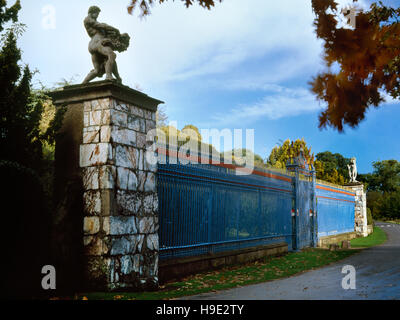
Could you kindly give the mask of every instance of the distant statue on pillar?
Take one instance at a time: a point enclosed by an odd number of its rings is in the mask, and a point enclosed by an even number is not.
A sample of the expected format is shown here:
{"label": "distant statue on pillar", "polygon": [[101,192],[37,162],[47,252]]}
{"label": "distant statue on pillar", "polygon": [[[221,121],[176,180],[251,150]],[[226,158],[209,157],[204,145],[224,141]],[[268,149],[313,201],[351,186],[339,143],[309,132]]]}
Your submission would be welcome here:
{"label": "distant statue on pillar", "polygon": [[101,77],[106,74],[106,80],[113,80],[113,74],[119,83],[123,83],[119,74],[116,61],[116,55],[113,51],[123,52],[129,47],[130,39],[128,33],[120,34],[119,30],[106,24],[97,22],[97,19],[101,10],[96,6],[91,6],[88,11],[88,15],[83,22],[88,34],[91,38],[89,45],[89,51],[92,56],[92,60],[94,68],[83,81],[84,84],[89,82],[97,77]]}
{"label": "distant statue on pillar", "polygon": [[357,174],[356,158],[354,156],[351,160],[350,165],[347,165],[349,173],[350,181],[350,183],[359,182],[356,180]]}

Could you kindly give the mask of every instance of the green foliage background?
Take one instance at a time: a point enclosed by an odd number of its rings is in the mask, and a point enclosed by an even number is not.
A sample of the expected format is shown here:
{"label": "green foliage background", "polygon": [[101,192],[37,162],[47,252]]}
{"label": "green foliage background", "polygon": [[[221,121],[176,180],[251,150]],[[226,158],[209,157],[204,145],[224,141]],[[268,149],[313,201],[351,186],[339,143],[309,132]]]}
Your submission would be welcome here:
{"label": "green foliage background", "polygon": [[385,160],[381,161],[373,162],[373,172],[368,174],[360,175],[358,179],[366,185],[367,193],[367,205],[370,209],[374,219],[400,219],[400,163],[396,160]]}

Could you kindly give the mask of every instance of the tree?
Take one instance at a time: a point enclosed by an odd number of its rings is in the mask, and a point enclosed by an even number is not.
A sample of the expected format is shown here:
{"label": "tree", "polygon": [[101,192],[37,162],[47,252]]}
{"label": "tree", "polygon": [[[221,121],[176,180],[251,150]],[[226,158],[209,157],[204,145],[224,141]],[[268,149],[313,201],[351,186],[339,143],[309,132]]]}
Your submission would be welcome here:
{"label": "tree", "polygon": [[[6,1],[0,0],[0,32],[4,31],[0,37],[0,175],[3,180],[0,193],[3,207],[13,209],[8,213],[3,215],[2,220],[3,225],[13,227],[4,229],[0,236],[1,250],[4,254],[4,260],[8,263],[1,266],[1,273],[9,275],[0,279],[0,286],[8,297],[28,297],[45,293],[40,289],[41,266],[51,263],[49,246],[51,242],[50,233],[51,210],[49,197],[52,179],[50,165],[53,159],[55,135],[61,125],[64,109],[55,110],[48,97],[40,90],[32,90],[31,81],[34,74],[27,65],[21,66],[21,52],[17,45],[17,38],[24,30],[25,26],[18,22],[18,13],[21,8],[19,1],[7,9]],[[4,25],[8,22],[14,22],[11,26],[5,30]]]}
{"label": "tree", "polygon": [[333,154],[329,151],[325,151],[317,154],[316,157],[316,173],[317,179],[324,180],[336,184],[342,185],[349,180],[348,177],[348,170],[347,166],[350,162],[350,159],[344,157],[338,153]]}
{"label": "tree", "polygon": [[20,1],[21,0],[17,0],[14,5],[8,8],[7,9],[7,4],[6,0],[0,0],[0,31],[1,33],[4,29],[3,25],[8,22],[10,21],[17,22],[18,18],[18,13],[21,8]]}
{"label": "tree", "polygon": [[[34,74],[27,65],[23,67],[20,66],[21,52],[17,45],[17,38],[24,30],[24,24],[16,24],[6,30],[0,41],[0,117],[0,159],[17,162],[22,165],[40,172],[43,164],[43,150],[45,146],[54,145],[55,136],[57,131],[61,126],[62,116],[65,110],[61,108],[53,114],[53,118],[48,118],[45,126],[42,117],[49,115],[43,111],[45,110],[44,104],[50,100],[41,90],[33,90],[31,87],[31,81]],[[3,12],[7,17],[12,15],[12,20],[16,21],[18,11],[10,9],[15,8],[20,9],[19,2],[9,9],[4,10],[4,0],[0,5],[0,21],[6,21],[7,19],[3,17]]]}
{"label": "tree", "polygon": [[255,168],[256,167],[263,168],[267,167],[266,166],[263,159],[260,155],[256,154],[251,150],[243,148],[241,149],[233,149],[229,151],[227,151],[222,154],[224,164],[225,163],[227,163],[229,158],[231,159],[233,164],[240,165],[242,165],[246,163],[246,161],[247,157],[252,158],[253,158]]}
{"label": "tree", "polygon": [[200,142],[202,141],[202,137],[199,130],[196,126],[192,125],[186,125],[181,131],[181,132],[190,136],[190,138],[196,140]]}
{"label": "tree", "polygon": [[180,135],[180,131],[175,127],[171,125],[167,125],[167,126],[160,127],[159,130],[161,130],[162,133],[164,133],[166,140],[165,142],[170,145],[173,145],[179,143],[178,138]]}
{"label": "tree", "polygon": [[168,119],[168,117],[163,106],[161,106],[157,109],[156,116],[156,124],[157,128],[159,128],[163,127],[167,125],[166,122]]}
{"label": "tree", "polygon": [[[150,14],[150,7],[157,1],[155,0],[131,0],[131,4],[128,7],[128,11],[131,15],[132,13],[136,7],[140,7],[140,16],[143,17]],[[197,2],[201,7],[206,8],[210,10],[215,4],[216,1],[222,2],[222,0],[180,0],[183,1],[186,7],[192,6],[194,2]],[[160,4],[165,2],[168,0],[158,0]]]}
{"label": "tree", "polygon": [[[327,107],[320,115],[320,127],[332,126],[341,132],[345,124],[355,128],[364,119],[366,111],[372,106],[377,107],[384,101],[383,92],[385,92],[394,98],[398,98],[400,94],[400,26],[399,22],[400,8],[394,9],[383,5],[381,1],[372,4],[368,11],[359,10],[355,5],[348,12],[354,12],[357,8],[356,25],[354,29],[340,27],[337,20],[340,15],[337,2],[333,0],[312,0],[312,7],[316,17],[314,21],[315,30],[318,38],[323,40],[324,46],[323,58],[328,70],[314,77],[310,83],[312,92],[316,95],[319,100],[326,103]],[[338,66],[340,71],[336,72],[330,68],[334,65]]]}
{"label": "tree", "polygon": [[376,206],[376,210],[375,215],[377,215],[383,217],[387,219],[395,219],[400,218],[400,192],[385,192],[387,193],[383,193],[382,197],[377,201]]}
{"label": "tree", "polygon": [[306,160],[309,165],[314,164],[314,156],[311,152],[311,147],[307,147],[307,145],[304,139],[299,139],[291,142],[290,139],[287,139],[279,146],[274,147],[271,152],[266,162],[268,167],[279,168],[277,169],[282,169],[286,168],[287,161],[292,158],[296,157],[300,154],[300,150],[303,149],[303,153]]}
{"label": "tree", "polygon": [[400,191],[400,163],[396,160],[383,160],[385,161],[373,162],[373,166],[374,170],[372,174],[367,177],[368,186],[368,190],[373,191],[379,191],[385,193],[395,192]]}
{"label": "tree", "polygon": [[379,204],[380,203],[383,196],[383,195],[381,192],[377,191],[368,191],[367,194],[367,207],[371,210],[373,218],[378,218],[382,216],[380,211]]}
{"label": "tree", "polygon": [[[208,150],[209,155],[220,155],[213,145],[202,142],[202,138],[198,128],[196,126],[188,124],[181,131],[174,126],[168,125],[157,128],[165,137],[165,142],[168,147],[175,147],[180,148],[189,141],[197,141],[197,149],[200,153],[203,150]],[[160,139],[159,142],[163,142]]]}
{"label": "tree", "polygon": [[371,209],[373,217],[378,218],[400,218],[400,163],[396,160],[382,160],[384,161],[374,162],[373,165],[374,169],[372,173],[360,176],[359,180],[367,184],[367,206]]}
{"label": "tree", "polygon": [[282,169],[286,168],[287,161],[290,159],[298,156],[302,147],[304,156],[309,165],[313,165],[316,172],[316,178],[335,184],[342,185],[349,179],[344,178],[348,176],[347,168],[347,164],[350,163],[350,159],[344,157],[340,154],[337,153],[333,154],[331,152],[327,151],[317,154],[314,160],[314,154],[311,153],[311,147],[308,147],[304,139],[297,139],[296,141],[292,142],[288,139],[278,146],[273,148],[267,160],[267,166]]}

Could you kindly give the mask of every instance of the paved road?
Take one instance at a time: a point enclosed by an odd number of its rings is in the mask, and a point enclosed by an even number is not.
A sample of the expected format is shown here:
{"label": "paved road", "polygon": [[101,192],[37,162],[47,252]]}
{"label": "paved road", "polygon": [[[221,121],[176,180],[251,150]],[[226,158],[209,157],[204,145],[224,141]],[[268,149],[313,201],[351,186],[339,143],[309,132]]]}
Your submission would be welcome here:
{"label": "paved road", "polygon": [[[277,280],[213,293],[208,293],[195,296],[186,297],[183,299],[210,300],[218,299],[223,300],[285,300],[289,299],[296,300],[309,300],[356,299],[377,299],[381,300],[400,299],[400,225],[385,223],[376,223],[388,234],[388,241],[382,245],[364,250],[360,253],[326,267],[281,280]],[[356,289],[344,290],[341,285],[344,276],[341,272],[344,265],[353,265],[356,270]]]}

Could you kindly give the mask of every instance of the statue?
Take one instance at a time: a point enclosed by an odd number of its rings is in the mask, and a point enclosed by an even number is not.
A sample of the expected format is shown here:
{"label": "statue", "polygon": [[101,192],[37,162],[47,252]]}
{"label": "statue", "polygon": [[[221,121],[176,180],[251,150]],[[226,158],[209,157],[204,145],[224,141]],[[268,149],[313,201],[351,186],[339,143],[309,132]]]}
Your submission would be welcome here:
{"label": "statue", "polygon": [[347,165],[349,171],[350,183],[354,183],[359,181],[356,180],[357,174],[356,159],[354,156],[350,161],[350,165]]}
{"label": "statue", "polygon": [[102,77],[105,72],[107,80],[113,80],[113,73],[118,82],[122,84],[122,80],[119,75],[116,60],[116,55],[113,51],[124,52],[129,46],[130,38],[128,33],[120,34],[119,30],[106,24],[97,22],[97,19],[101,10],[96,6],[91,6],[88,11],[88,15],[83,22],[88,34],[91,38],[89,45],[89,51],[92,56],[92,60],[94,68],[83,81],[84,84],[89,82],[97,77]]}

